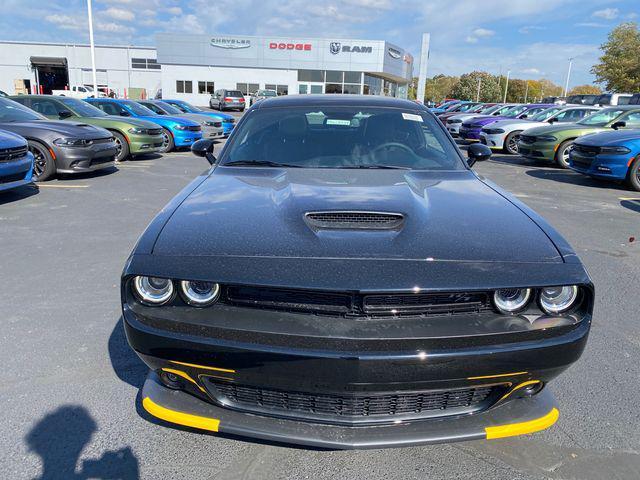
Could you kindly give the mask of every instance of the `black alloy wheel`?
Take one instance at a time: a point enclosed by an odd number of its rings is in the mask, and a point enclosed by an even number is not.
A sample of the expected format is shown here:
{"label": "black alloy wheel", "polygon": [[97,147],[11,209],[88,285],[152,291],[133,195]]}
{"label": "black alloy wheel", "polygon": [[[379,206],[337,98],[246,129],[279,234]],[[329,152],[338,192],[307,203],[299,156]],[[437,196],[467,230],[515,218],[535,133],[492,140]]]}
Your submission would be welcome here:
{"label": "black alloy wheel", "polygon": [[28,141],[28,145],[29,151],[34,155],[33,181],[43,181],[52,177],[55,173],[55,163],[51,154],[46,146],[36,141]]}

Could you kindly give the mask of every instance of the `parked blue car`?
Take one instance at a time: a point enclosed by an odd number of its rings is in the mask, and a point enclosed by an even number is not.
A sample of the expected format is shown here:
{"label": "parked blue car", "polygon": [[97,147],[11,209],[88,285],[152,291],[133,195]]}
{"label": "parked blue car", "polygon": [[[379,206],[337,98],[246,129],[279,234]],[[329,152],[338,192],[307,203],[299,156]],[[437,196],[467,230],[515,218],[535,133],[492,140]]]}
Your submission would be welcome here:
{"label": "parked blue car", "polygon": [[631,130],[621,130],[607,131],[583,136],[574,141],[573,146],[569,153],[569,168],[577,172],[597,178],[618,181],[624,181],[636,191],[640,191],[640,128]]}
{"label": "parked blue car", "polygon": [[220,120],[223,124],[223,132],[225,137],[229,136],[235,125],[235,118],[231,115],[220,112],[214,112],[200,108],[182,100],[163,99],[162,101],[176,107],[185,113],[193,113],[207,115]]}
{"label": "parked blue car", "polygon": [[29,152],[27,141],[21,136],[0,129],[0,191],[4,191],[22,186],[33,182],[32,181],[34,158],[31,152]]}
{"label": "parked blue car", "polygon": [[201,125],[193,121],[187,119],[163,115],[159,115],[135,101],[129,100],[106,98],[88,98],[84,100],[111,115],[138,118],[143,120],[147,120],[160,126],[163,130],[163,145],[160,152],[164,153],[172,151],[174,148],[185,147],[189,147],[196,141],[202,138]]}

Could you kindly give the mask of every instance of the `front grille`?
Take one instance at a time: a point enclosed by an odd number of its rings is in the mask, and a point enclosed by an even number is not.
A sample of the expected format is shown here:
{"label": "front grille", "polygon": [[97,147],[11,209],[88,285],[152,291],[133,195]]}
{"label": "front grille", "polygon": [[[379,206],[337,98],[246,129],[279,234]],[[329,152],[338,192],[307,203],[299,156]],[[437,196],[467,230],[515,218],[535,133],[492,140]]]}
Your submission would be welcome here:
{"label": "front grille", "polygon": [[227,286],[222,300],[233,305],[272,310],[321,314],[339,316],[364,317],[440,316],[445,315],[478,314],[492,310],[489,292],[417,293],[395,294],[365,294],[341,292],[324,292],[305,290],[244,286]]}
{"label": "front grille", "polygon": [[21,158],[27,155],[28,148],[26,145],[24,146],[13,147],[0,149],[0,162],[7,162]]}
{"label": "front grille", "polygon": [[148,135],[159,135],[162,133],[162,129],[160,128],[151,128],[147,130]]}
{"label": "front grille", "polygon": [[313,228],[328,229],[371,229],[375,230],[388,229],[396,229],[400,227],[404,219],[403,214],[378,212],[346,211],[333,211],[331,212],[311,212],[304,215],[307,221]]}
{"label": "front grille", "polygon": [[187,126],[186,129],[188,131],[192,131],[197,132],[201,131],[201,126],[199,125],[197,126]]}
{"label": "front grille", "polygon": [[223,127],[222,126],[222,122],[213,122],[213,126],[217,128]]}
{"label": "front grille", "polygon": [[601,151],[600,147],[596,146],[581,145],[579,144],[574,143],[572,149],[577,152],[578,152],[583,155],[592,156],[598,155]]}
{"label": "front grille", "polygon": [[25,178],[26,172],[20,172],[20,173],[3,176],[0,176],[0,184],[4,184],[22,180]]}
{"label": "front grille", "polygon": [[522,133],[519,137],[519,139],[522,143],[526,143],[531,144],[535,143],[536,139],[536,137],[535,136],[527,135],[522,135]]}
{"label": "front grille", "polygon": [[592,164],[592,159],[585,158],[574,156],[572,154],[571,161],[572,165],[576,167],[586,169],[590,169]]}
{"label": "front grille", "polygon": [[106,138],[100,138],[94,139],[92,140],[93,144],[100,144],[109,143],[114,141],[114,139],[113,137],[110,137]]}
{"label": "front grille", "polygon": [[359,423],[391,421],[401,418],[420,418],[476,412],[489,406],[492,399],[505,388],[498,386],[484,386],[460,389],[380,393],[358,392],[346,394],[324,393],[315,393],[265,388],[238,384],[206,376],[205,386],[210,395],[218,402],[228,407],[251,412],[309,419],[330,423],[339,423],[350,422]]}

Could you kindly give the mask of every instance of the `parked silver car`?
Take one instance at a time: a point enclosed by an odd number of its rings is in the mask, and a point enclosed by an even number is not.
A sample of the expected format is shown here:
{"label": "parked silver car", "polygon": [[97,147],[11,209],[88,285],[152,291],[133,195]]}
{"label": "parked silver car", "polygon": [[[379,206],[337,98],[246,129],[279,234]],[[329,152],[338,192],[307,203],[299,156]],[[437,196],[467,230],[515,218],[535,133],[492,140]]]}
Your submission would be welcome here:
{"label": "parked silver car", "polygon": [[214,109],[217,109],[221,111],[235,109],[242,112],[245,108],[246,104],[245,98],[241,91],[237,90],[219,89],[212,94],[209,102],[209,106]]}

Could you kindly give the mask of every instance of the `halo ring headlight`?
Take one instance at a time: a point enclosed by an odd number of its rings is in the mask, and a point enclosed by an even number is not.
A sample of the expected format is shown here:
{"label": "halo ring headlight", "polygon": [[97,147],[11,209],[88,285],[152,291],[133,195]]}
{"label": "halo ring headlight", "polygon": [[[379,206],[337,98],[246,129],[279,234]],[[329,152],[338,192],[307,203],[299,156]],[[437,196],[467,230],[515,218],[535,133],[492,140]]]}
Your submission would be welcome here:
{"label": "halo ring headlight", "polygon": [[510,314],[518,312],[524,309],[529,302],[532,294],[532,293],[530,288],[519,289],[516,288],[512,289],[502,289],[494,291],[493,300],[494,304],[500,312]]}
{"label": "halo ring headlight", "polygon": [[573,307],[578,297],[578,287],[575,285],[568,285],[564,286],[545,287],[540,290],[539,300],[541,308],[548,314],[557,314],[565,312]]}
{"label": "halo ring headlight", "polygon": [[156,277],[140,276],[136,276],[133,280],[133,290],[140,301],[146,304],[155,306],[164,304],[172,298],[174,291],[173,282],[169,279]]}
{"label": "halo ring headlight", "polygon": [[198,281],[181,281],[180,284],[182,296],[187,303],[193,306],[202,307],[213,304],[218,299],[220,292],[220,287],[219,283]]}

